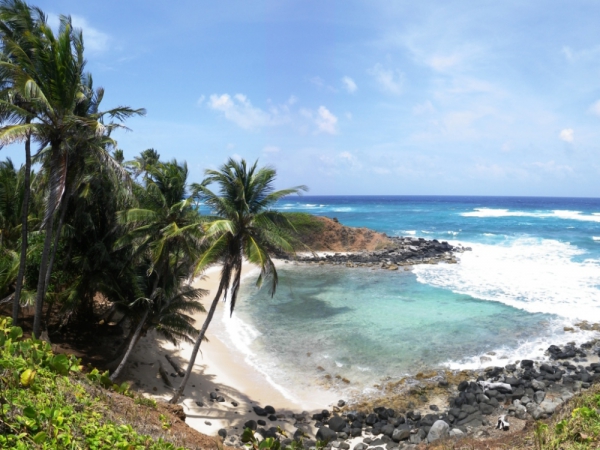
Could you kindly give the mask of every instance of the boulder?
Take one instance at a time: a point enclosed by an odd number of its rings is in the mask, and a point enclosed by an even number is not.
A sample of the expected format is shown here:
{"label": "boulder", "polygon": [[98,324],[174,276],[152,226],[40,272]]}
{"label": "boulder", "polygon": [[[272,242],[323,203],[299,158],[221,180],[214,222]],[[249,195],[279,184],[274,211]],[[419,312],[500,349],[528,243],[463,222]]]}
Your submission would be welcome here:
{"label": "boulder", "polygon": [[546,393],[542,390],[540,390],[534,393],[534,400],[536,404],[540,404],[544,401]]}
{"label": "boulder", "polygon": [[546,384],[542,381],[536,380],[532,380],[531,382],[531,386],[535,391],[544,390],[546,389]]}
{"label": "boulder", "polygon": [[389,424],[384,426],[381,429],[381,433],[390,438],[392,438],[392,437],[394,430],[394,426]]}
{"label": "boulder", "polygon": [[223,428],[218,430],[218,435],[224,439],[227,437],[227,430]]}
{"label": "boulder", "polygon": [[371,426],[378,422],[378,416],[375,414],[370,414],[366,417],[365,422],[366,424]]}
{"label": "boulder", "polygon": [[344,419],[338,416],[333,416],[335,417],[330,418],[328,422],[328,424],[329,428],[336,432],[341,432],[346,426],[347,425]]}
{"label": "boulder", "polygon": [[437,440],[447,437],[449,433],[449,425],[445,421],[441,420],[437,420],[431,427],[427,435],[427,441],[431,443]]}
{"label": "boulder", "polygon": [[458,438],[464,436],[464,432],[461,430],[457,428],[455,428],[449,431],[449,436]]}
{"label": "boulder", "polygon": [[258,430],[257,429],[257,422],[254,420],[248,420],[248,421],[244,423],[244,428],[249,428],[254,431]]}
{"label": "boulder", "polygon": [[514,408],[515,413],[515,417],[516,417],[519,419],[525,419],[527,414],[527,410],[525,406],[521,405],[516,405]]}
{"label": "boulder", "polygon": [[552,415],[556,409],[559,404],[548,400],[545,400],[540,403],[539,407],[543,410],[544,413],[548,415]]}
{"label": "boulder", "polygon": [[267,413],[268,414],[276,414],[274,407],[268,405],[264,407],[264,409]]}
{"label": "boulder", "polygon": [[264,408],[257,406],[253,406],[253,409],[255,413],[259,416],[264,416],[265,418],[268,414],[267,412]]}
{"label": "boulder", "polygon": [[492,414],[495,408],[494,407],[490,405],[485,403],[481,403],[479,406],[479,408],[482,414],[487,415],[488,415]]}
{"label": "boulder", "polygon": [[399,441],[407,440],[410,436],[410,429],[408,428],[404,428],[402,429],[398,428],[397,430],[396,428],[392,434],[392,440],[396,442],[401,442]]}
{"label": "boulder", "polygon": [[316,434],[316,436],[317,440],[324,441],[328,443],[336,439],[337,439],[337,435],[335,431],[326,426],[322,426],[324,427],[319,428]]}

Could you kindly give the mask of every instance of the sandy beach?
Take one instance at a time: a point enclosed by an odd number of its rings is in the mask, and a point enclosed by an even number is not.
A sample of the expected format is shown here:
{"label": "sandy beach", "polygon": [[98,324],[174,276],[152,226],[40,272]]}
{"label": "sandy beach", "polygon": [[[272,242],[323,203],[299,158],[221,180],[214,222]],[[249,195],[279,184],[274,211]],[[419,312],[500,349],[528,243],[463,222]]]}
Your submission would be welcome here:
{"label": "sandy beach", "polygon": [[[202,344],[195,366],[181,401],[187,416],[186,423],[195,429],[208,435],[216,435],[219,429],[242,430],[245,422],[251,419],[265,419],[269,426],[278,426],[291,432],[295,431],[293,413],[320,411],[331,406],[337,399],[334,393],[324,391],[315,385],[314,400],[290,398],[269,382],[265,376],[245,360],[245,355],[231,345],[227,344],[217,337],[224,334],[223,314],[228,305],[221,301],[207,333],[209,341]],[[133,382],[136,389],[159,400],[168,401],[171,396],[171,389],[164,383],[159,374],[159,364],[169,373],[173,388],[183,379],[174,375],[174,370],[165,357],[169,355],[183,368],[187,367],[193,344],[181,343],[177,347],[157,337],[152,331],[139,340],[122,379]],[[194,285],[209,291],[202,301],[203,305],[208,308],[219,282],[219,267],[213,267],[202,277],[194,281]],[[272,422],[265,417],[258,417],[251,407],[271,405],[275,408],[279,420]],[[253,266],[244,264],[242,277],[252,276]],[[211,401],[210,392],[215,392],[225,398],[224,402]],[[202,326],[205,314],[201,313],[195,316],[197,329]],[[239,298],[237,302],[243,302],[244,298]]]}

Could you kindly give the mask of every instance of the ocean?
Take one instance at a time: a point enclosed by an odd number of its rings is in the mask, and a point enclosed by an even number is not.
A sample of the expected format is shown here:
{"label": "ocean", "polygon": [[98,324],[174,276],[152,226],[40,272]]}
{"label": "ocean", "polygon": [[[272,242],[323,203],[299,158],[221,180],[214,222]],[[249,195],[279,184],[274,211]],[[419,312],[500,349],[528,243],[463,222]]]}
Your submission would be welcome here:
{"label": "ocean", "polygon": [[472,251],[459,254],[459,264],[417,265],[410,273],[330,266],[283,265],[279,271],[280,283],[274,299],[254,286],[255,274],[245,279],[233,319],[226,315],[221,318],[226,331],[220,338],[236,349],[273,384],[291,399],[298,401],[316,385],[332,387],[347,395],[378,393],[381,383],[433,369],[475,369],[491,365],[503,365],[525,358],[540,359],[549,345],[585,341],[598,336],[595,332],[567,332],[563,330],[583,320],[600,323],[600,199],[563,198],[411,196],[304,196],[283,199],[277,207],[282,211],[300,211],[338,219],[343,225],[369,228],[395,236],[416,236],[471,247]]}

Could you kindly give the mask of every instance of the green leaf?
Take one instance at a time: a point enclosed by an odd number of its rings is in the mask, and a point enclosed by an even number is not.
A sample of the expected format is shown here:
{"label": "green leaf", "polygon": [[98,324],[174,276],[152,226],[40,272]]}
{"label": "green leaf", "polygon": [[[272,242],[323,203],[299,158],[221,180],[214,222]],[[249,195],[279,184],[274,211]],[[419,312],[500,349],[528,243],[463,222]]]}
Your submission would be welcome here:
{"label": "green leaf", "polygon": [[21,374],[20,378],[21,384],[25,387],[27,387],[31,385],[34,379],[35,375],[36,372],[31,369],[27,369]]}
{"label": "green leaf", "polygon": [[249,428],[246,428],[243,432],[242,436],[241,437],[241,441],[244,443],[253,442],[255,439],[253,430]]}
{"label": "green leaf", "polygon": [[19,327],[11,327],[9,333],[9,338],[12,340],[16,340],[22,337],[23,336],[23,332],[21,328]]}
{"label": "green leaf", "polygon": [[61,375],[67,375],[69,371],[70,366],[70,362],[67,356],[63,354],[60,354],[53,357],[50,362],[50,366],[58,373]]}
{"label": "green leaf", "polygon": [[28,418],[29,418],[33,419],[37,417],[37,412],[33,407],[29,406],[28,406],[23,409],[23,414]]}
{"label": "green leaf", "polygon": [[37,444],[41,444],[47,440],[47,433],[43,431],[39,431],[34,437],[33,435],[33,441]]}

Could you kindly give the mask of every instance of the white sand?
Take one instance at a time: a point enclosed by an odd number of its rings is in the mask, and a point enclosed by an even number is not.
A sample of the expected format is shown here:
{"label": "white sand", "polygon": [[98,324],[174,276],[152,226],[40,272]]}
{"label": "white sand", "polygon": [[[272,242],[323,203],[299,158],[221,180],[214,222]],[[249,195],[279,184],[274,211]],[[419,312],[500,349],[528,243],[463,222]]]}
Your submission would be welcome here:
{"label": "white sand", "polygon": [[[245,361],[245,355],[220,340],[217,336],[222,333],[224,325],[221,319],[226,305],[221,301],[207,332],[208,342],[202,343],[194,368],[181,401],[187,416],[186,423],[206,435],[216,435],[219,429],[224,428],[230,433],[242,431],[244,422],[250,419],[262,419],[267,421],[267,426],[278,426],[291,432],[295,430],[292,413],[319,411],[332,405],[337,399],[334,393],[323,391],[322,387],[315,386],[314,395],[309,399],[290,399],[267,380],[266,376]],[[178,347],[158,338],[153,332],[140,339],[131,357],[122,379],[134,382],[137,389],[158,399],[168,401],[173,392],[165,385],[158,372],[159,364],[169,373],[175,372],[164,356],[168,354],[186,370],[193,344],[181,343]],[[218,286],[220,268],[216,267],[207,272],[204,278],[195,281],[194,286],[210,290],[201,302],[208,309]],[[265,417],[258,417],[251,408],[256,405],[261,406],[272,405],[281,419],[272,423]],[[210,401],[210,393],[215,391],[227,401],[220,403]],[[244,263],[242,276],[252,276],[253,267]],[[204,321],[205,313],[199,313],[195,318],[198,330]],[[169,377],[174,387],[178,387],[182,377]],[[238,407],[232,405],[231,401],[238,402]],[[200,407],[195,402],[201,402],[205,405]],[[244,298],[239,298],[237,302],[243,302]]]}

